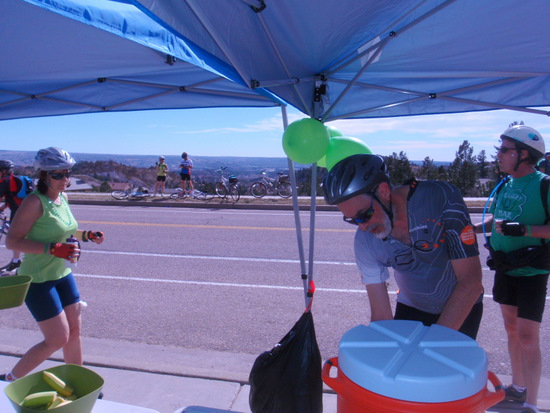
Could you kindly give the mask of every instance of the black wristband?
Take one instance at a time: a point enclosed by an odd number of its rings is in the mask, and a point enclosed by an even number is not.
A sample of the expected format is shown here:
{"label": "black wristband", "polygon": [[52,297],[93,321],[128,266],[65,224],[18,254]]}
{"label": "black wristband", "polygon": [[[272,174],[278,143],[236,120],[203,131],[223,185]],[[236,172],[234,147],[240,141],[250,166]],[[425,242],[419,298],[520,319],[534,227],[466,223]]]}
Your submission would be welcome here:
{"label": "black wristband", "polygon": [[89,231],[83,231],[82,234],[82,241],[84,242],[88,242],[89,240]]}

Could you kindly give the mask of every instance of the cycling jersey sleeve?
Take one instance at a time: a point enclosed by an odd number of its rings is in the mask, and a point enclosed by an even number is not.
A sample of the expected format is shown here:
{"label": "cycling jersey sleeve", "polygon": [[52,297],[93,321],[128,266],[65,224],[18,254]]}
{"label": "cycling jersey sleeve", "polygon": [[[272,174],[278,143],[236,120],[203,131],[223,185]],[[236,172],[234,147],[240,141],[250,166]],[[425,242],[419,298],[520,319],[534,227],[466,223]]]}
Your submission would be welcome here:
{"label": "cycling jersey sleeve", "polygon": [[467,207],[459,190],[455,187],[445,183],[443,194],[444,192],[445,205],[441,219],[445,233],[445,240],[450,260],[464,258],[479,255],[477,240]]}

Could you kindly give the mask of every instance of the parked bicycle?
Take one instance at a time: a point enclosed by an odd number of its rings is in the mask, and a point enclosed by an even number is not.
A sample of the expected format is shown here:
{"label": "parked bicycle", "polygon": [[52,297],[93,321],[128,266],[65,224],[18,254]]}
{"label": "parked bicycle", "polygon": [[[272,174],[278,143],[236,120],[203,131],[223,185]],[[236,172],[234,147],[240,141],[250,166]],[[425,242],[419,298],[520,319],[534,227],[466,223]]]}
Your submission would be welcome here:
{"label": "parked bicycle", "polygon": [[144,199],[151,196],[151,195],[147,189],[135,188],[134,185],[129,185],[127,189],[122,191],[118,190],[111,192],[112,197],[118,200],[122,200],[130,198],[131,199]]}
{"label": "parked bicycle", "polygon": [[178,191],[170,195],[171,200],[172,199],[185,199],[189,197],[200,200],[208,200],[213,199],[214,195],[195,189],[191,191],[186,191],[179,189]]}
{"label": "parked bicycle", "polygon": [[253,196],[257,198],[261,198],[265,196],[268,192],[272,194],[276,194],[283,198],[288,198],[292,196],[292,188],[289,180],[289,176],[279,172],[277,179],[268,177],[265,171],[261,171],[262,175],[262,181],[254,182],[250,187],[250,192]]}
{"label": "parked bicycle", "polygon": [[225,177],[223,171],[228,168],[221,166],[216,172],[220,173],[221,182],[217,182],[215,185],[215,189],[216,193],[219,197],[225,198],[229,195],[236,203],[240,198],[240,190],[238,186],[238,179],[234,175],[230,175],[229,178]]}
{"label": "parked bicycle", "polygon": [[5,213],[0,212],[0,241],[5,234],[6,236],[9,230],[10,226],[10,225],[8,217]]}

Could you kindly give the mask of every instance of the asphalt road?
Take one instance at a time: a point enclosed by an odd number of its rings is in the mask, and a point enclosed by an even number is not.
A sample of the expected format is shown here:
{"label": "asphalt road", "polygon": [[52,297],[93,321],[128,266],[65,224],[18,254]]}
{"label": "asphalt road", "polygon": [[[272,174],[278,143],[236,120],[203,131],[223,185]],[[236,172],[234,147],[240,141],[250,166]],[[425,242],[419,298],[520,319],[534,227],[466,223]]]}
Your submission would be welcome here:
{"label": "asphalt road", "polygon": [[[73,211],[82,229],[101,230],[106,233],[106,240],[102,245],[84,244],[82,256],[75,271],[83,299],[88,303],[84,316],[84,335],[97,338],[249,354],[258,354],[273,347],[297,321],[304,309],[304,295],[294,218],[292,211],[236,210],[72,205]],[[343,222],[338,212],[318,212],[316,216],[314,280],[317,288],[313,308],[317,336],[323,359],[337,356],[339,339],[345,331],[369,320],[367,297],[354,263],[352,243],[355,228]],[[485,309],[478,341],[488,354],[490,370],[498,374],[511,375],[501,314],[491,298],[492,274],[484,265]],[[26,307],[1,311],[0,328],[37,329]],[[301,212],[302,233],[306,259],[309,251],[309,212]],[[542,326],[541,343],[550,341],[548,315]],[[550,356],[543,355],[543,377],[550,377]],[[0,263],[7,262],[11,253],[2,245],[0,249]],[[472,214],[473,221],[478,223],[481,214]],[[482,247],[482,264],[487,255]]]}

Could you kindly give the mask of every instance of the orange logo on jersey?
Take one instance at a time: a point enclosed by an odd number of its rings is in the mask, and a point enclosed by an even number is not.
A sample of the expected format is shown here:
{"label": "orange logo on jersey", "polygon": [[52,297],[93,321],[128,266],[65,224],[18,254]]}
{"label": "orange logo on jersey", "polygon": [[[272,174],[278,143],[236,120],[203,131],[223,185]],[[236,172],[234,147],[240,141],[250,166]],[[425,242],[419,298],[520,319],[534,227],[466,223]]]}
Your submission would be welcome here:
{"label": "orange logo on jersey", "polygon": [[468,225],[462,231],[460,235],[460,238],[463,243],[467,245],[474,245],[476,241],[476,236],[474,230],[472,226]]}

